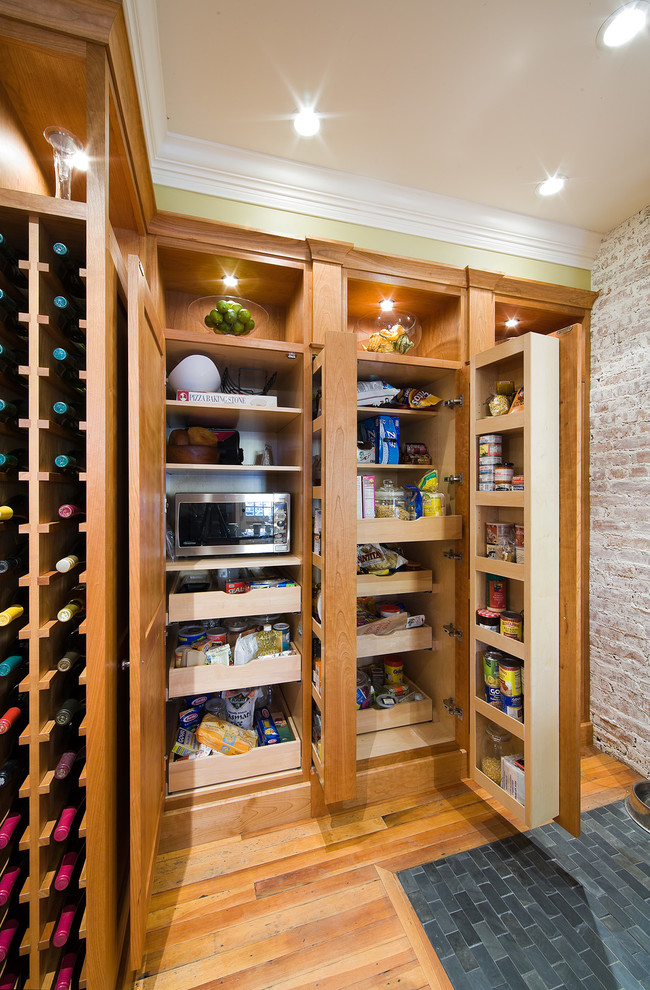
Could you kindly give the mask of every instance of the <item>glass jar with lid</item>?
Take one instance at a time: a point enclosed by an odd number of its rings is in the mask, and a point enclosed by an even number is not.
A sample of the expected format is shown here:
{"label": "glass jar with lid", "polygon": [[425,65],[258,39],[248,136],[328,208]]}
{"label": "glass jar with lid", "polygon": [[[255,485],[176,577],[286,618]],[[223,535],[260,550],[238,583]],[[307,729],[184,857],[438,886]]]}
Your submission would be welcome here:
{"label": "glass jar with lid", "polygon": [[376,490],[375,499],[375,513],[377,518],[394,518],[406,520],[410,519],[410,512],[408,506],[408,500],[405,491],[400,487],[396,487],[391,480],[386,480],[380,488]]}
{"label": "glass jar with lid", "polygon": [[498,785],[501,786],[501,758],[507,754],[507,745],[511,740],[511,734],[491,722],[486,725],[480,770]]}

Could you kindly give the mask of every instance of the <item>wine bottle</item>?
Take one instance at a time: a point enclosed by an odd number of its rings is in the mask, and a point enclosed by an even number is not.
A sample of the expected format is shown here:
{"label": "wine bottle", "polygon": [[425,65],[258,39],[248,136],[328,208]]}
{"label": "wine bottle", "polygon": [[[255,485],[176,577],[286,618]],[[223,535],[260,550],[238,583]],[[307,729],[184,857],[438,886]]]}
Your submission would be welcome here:
{"label": "wine bottle", "polygon": [[23,288],[27,287],[28,283],[27,276],[19,267],[19,259],[16,251],[7,240],[4,234],[0,233],[0,268],[8,278],[17,286]]}
{"label": "wine bottle", "polygon": [[79,363],[69,351],[62,347],[57,347],[52,352],[55,362],[54,370],[59,377],[79,393],[85,393],[86,389],[85,383],[80,380],[79,375]]}
{"label": "wine bottle", "polygon": [[72,256],[68,247],[62,242],[56,242],[53,246],[54,257],[53,267],[62,284],[71,295],[81,299],[86,297],[86,286],[79,273],[83,266]]}
{"label": "wine bottle", "polygon": [[6,677],[14,673],[20,677],[23,669],[27,672],[29,667],[27,656],[23,653],[16,653],[6,657],[0,664],[0,677]]}
{"label": "wine bottle", "polygon": [[66,749],[62,754],[55,768],[54,775],[56,779],[61,780],[65,779],[76,772],[77,768],[81,773],[86,757],[86,749],[84,745],[76,751],[71,749]]}
{"label": "wine bottle", "polygon": [[12,730],[20,732],[28,720],[29,695],[25,692],[21,692],[16,685],[9,693],[2,706],[4,709],[4,713],[0,718],[0,734],[4,734]]}
{"label": "wine bottle", "polygon": [[80,968],[80,956],[78,951],[72,951],[63,955],[55,981],[51,990],[69,990],[72,986],[76,971]]}
{"label": "wine bottle", "polygon": [[70,621],[75,616],[79,616],[85,611],[86,603],[86,586],[82,584],[77,584],[70,590],[70,597],[65,606],[58,611],[57,616],[58,620],[62,622]]}
{"label": "wine bottle", "polygon": [[73,503],[64,503],[59,506],[58,511],[58,515],[63,519],[79,517],[82,520],[85,516],[85,509]]}
{"label": "wine bottle", "polygon": [[25,881],[28,871],[28,854],[23,852],[15,862],[9,862],[6,867],[0,878],[0,906],[5,907],[10,899],[14,890],[20,889],[19,880]]}
{"label": "wine bottle", "polygon": [[23,822],[23,816],[21,812],[10,812],[5,818],[0,827],[0,849],[6,848],[9,844],[13,836],[18,832],[20,827]]}
{"label": "wine bottle", "polygon": [[0,558],[0,574],[9,573],[13,571],[18,571],[23,573],[27,570],[28,564],[28,554],[29,546],[26,540],[21,545],[17,546],[10,557]]}
{"label": "wine bottle", "polygon": [[8,955],[19,928],[19,922],[17,918],[5,919],[0,930],[0,962],[4,962]]}
{"label": "wine bottle", "polygon": [[0,472],[7,474],[11,474],[23,470],[27,470],[27,458],[28,456],[26,448],[15,448],[7,452],[0,453]]}
{"label": "wine bottle", "polygon": [[83,453],[77,450],[71,450],[66,453],[57,455],[54,462],[58,472],[68,474],[77,474],[84,469],[84,463],[85,459]]}
{"label": "wine bottle", "polygon": [[[79,715],[82,717],[85,712],[86,704],[86,700],[76,697],[70,697],[63,703],[56,713],[54,720],[57,725],[65,726],[71,724],[74,718]],[[0,728],[2,723],[0,719]]]}
{"label": "wine bottle", "polygon": [[26,413],[25,403],[20,400],[12,400],[0,398],[0,421],[17,429],[19,428],[19,419],[24,417]]}
{"label": "wine bottle", "polygon": [[52,405],[52,410],[56,420],[59,424],[75,432],[79,432],[79,421],[83,414],[82,410],[76,405],[62,400],[58,400]]}
{"label": "wine bottle", "polygon": [[20,308],[13,298],[7,294],[4,290],[0,289],[0,317],[6,329],[12,332],[20,339],[26,341],[28,340],[28,325],[19,321],[19,316]]}
{"label": "wine bottle", "polygon": [[28,522],[29,516],[29,498],[25,495],[17,495],[8,500],[2,505],[0,505],[0,521],[6,522],[13,519],[17,523],[23,523]]}
{"label": "wine bottle", "polygon": [[84,898],[79,896],[77,891],[78,901],[70,901],[64,904],[59,915],[52,937],[52,945],[57,948],[61,948],[67,944],[70,938],[72,932],[80,919],[82,906],[84,902]]}
{"label": "wine bottle", "polygon": [[[78,566],[85,566],[85,558],[83,557],[83,547],[75,547],[75,552],[61,558],[57,561],[55,566],[57,571],[61,573],[66,573],[71,571]],[[82,554],[81,558],[79,554]]]}
{"label": "wine bottle", "polygon": [[66,805],[61,812],[52,834],[55,842],[60,842],[65,841],[69,836],[74,827],[80,823],[85,807],[85,799],[83,799],[76,805],[71,803]]}
{"label": "wine bottle", "polygon": [[0,627],[6,626],[19,619],[24,615],[27,604],[28,594],[26,588],[19,588],[14,592],[13,599],[10,603],[4,610],[0,611]]}
{"label": "wine bottle", "polygon": [[67,889],[71,882],[76,870],[83,865],[84,858],[81,852],[74,851],[69,851],[63,856],[54,880],[54,888],[58,891],[62,891]]}

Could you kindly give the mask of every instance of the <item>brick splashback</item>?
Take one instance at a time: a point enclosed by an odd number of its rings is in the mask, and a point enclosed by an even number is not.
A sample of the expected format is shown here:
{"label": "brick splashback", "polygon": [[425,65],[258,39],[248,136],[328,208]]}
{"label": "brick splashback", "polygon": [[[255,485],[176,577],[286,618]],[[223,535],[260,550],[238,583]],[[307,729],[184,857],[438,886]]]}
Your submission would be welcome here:
{"label": "brick splashback", "polygon": [[591,424],[591,565],[590,572],[591,706],[595,744],[650,778],[650,205],[609,233],[604,239],[592,270],[592,287],[600,292],[592,314]]}

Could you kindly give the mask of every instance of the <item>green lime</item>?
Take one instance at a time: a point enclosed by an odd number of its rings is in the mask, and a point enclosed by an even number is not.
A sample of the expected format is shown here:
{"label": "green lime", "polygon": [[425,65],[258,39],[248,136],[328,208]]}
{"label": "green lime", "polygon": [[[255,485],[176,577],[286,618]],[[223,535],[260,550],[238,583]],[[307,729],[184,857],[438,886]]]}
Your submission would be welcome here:
{"label": "green lime", "polygon": [[239,309],[239,319],[245,323],[249,321],[251,317],[250,312],[244,308]]}

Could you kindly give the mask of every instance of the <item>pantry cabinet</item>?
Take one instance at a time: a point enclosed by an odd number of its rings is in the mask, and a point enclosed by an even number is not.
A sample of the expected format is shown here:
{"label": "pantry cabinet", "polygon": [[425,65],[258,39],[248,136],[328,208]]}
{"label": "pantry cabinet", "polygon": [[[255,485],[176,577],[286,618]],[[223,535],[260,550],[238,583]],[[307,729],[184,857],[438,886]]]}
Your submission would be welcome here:
{"label": "pantry cabinet", "polygon": [[[50,941],[61,903],[50,891],[60,852],[50,838],[64,797],[53,778],[59,743],[53,719],[60,698],[54,666],[62,634],[53,617],[74,582],[53,568],[72,534],[87,541],[86,669],[79,681],[86,694],[85,816],[79,835],[86,843],[87,867],[78,882],[87,906],[79,937],[86,964],[79,984],[109,990],[117,985],[120,960],[133,970],[140,965],[156,852],[182,849],[217,836],[251,832],[396,794],[421,793],[471,774],[495,796],[504,797],[480,775],[482,721],[491,716],[482,701],[476,651],[481,643],[496,644],[474,626],[489,566],[522,592],[512,600],[529,618],[543,605],[559,630],[549,720],[536,723],[552,683],[526,631],[522,648],[530,709],[519,732],[535,794],[509,810],[537,822],[550,814],[574,832],[578,827],[580,726],[588,733],[588,332],[593,293],[362,250],[342,242],[284,237],[156,211],[122,9],[110,0],[69,0],[53,13],[37,0],[0,1],[0,113],[17,155],[0,163],[0,222],[18,248],[19,268],[29,279],[17,320],[25,329],[27,408],[16,427],[0,428],[1,453],[27,442],[28,467],[1,492],[3,500],[26,488],[29,512],[18,533],[29,542],[29,573],[20,577],[30,610],[17,638],[28,646],[29,724],[18,740],[30,767],[16,799],[29,813],[19,850],[29,856],[29,875],[18,897],[23,925],[18,962],[28,968],[28,988],[50,988],[61,959]],[[494,505],[475,493],[476,437],[484,430],[483,393],[494,372],[511,362],[521,367],[527,390],[524,414],[501,428],[533,481],[535,432],[558,415],[559,562],[532,552],[540,480]],[[378,412],[357,403],[357,381],[379,381],[436,395],[436,406],[393,410],[403,443],[426,446],[445,498],[444,515],[418,519],[357,517],[357,476],[416,485],[428,465],[357,463],[357,431]],[[168,552],[174,497],[191,492],[289,493],[291,546],[288,553],[183,557]],[[86,282],[85,469],[78,485],[54,476],[50,461],[72,441],[48,411],[58,386],[51,346],[67,342],[55,328],[50,242],[69,241]],[[290,739],[237,756],[178,761],[171,752],[182,702],[192,694],[271,685],[271,704],[285,715]],[[174,653],[179,625],[269,613],[287,616],[290,649],[242,666],[177,667]],[[165,379],[184,356],[208,356],[237,389],[267,384],[276,406],[183,402],[165,388]],[[243,463],[181,463],[166,454],[170,432],[192,426],[239,432]],[[411,701],[383,709],[356,709],[357,667],[369,667],[387,653],[400,653]],[[77,133],[91,154],[91,170],[74,178],[71,201],[55,199],[51,154],[41,135],[47,124],[60,124]],[[409,353],[363,351],[359,330],[386,299],[416,319],[421,337]],[[239,277],[237,294],[263,309],[251,336],[221,337],[202,324],[204,301],[221,296],[226,274]],[[497,518],[523,517],[530,556],[524,564],[484,562],[480,532],[493,509]],[[420,623],[383,636],[357,632],[356,598],[401,601]],[[293,584],[228,596],[219,583],[220,572],[246,565],[263,575],[279,567]],[[357,545],[398,545],[410,566],[387,575],[357,574]],[[538,349],[559,351],[557,394],[525,364]],[[68,526],[54,517],[60,494],[87,498],[87,522]],[[556,797],[536,807],[538,761],[548,762],[540,790]],[[508,342],[504,322],[513,315],[527,336]],[[320,538],[314,543],[314,509],[320,510]],[[2,275],[0,289],[16,294]]]}

